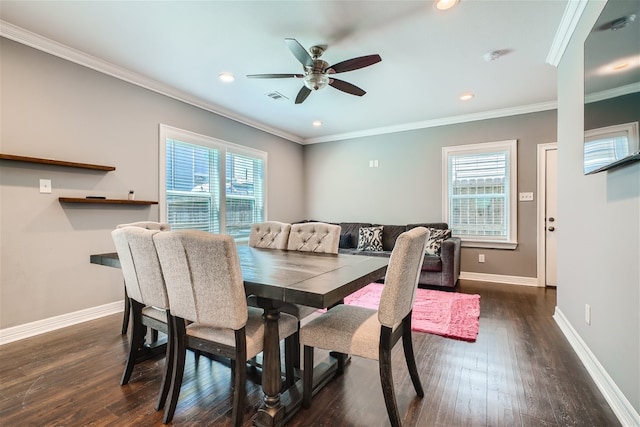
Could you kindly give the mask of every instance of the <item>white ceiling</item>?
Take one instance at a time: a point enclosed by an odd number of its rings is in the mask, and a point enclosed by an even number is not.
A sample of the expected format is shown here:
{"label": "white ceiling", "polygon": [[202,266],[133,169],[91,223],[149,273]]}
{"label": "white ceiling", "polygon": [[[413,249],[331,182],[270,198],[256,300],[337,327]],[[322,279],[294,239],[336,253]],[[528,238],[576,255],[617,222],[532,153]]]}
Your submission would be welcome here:
{"label": "white ceiling", "polygon": [[[451,11],[436,11],[432,1],[164,1],[157,2],[109,1],[3,1],[0,10],[2,22],[32,32],[155,81],[210,109],[300,143],[311,143],[367,134],[381,133],[490,116],[554,108],[556,97],[556,69],[546,62],[568,0],[463,0]],[[377,53],[382,57],[382,62],[360,70],[339,74],[339,78],[363,88],[368,93],[362,97],[346,94],[331,87],[312,93],[303,104],[295,105],[294,101],[303,81],[295,79],[247,79],[246,74],[271,73],[302,73],[302,67],[284,44],[287,37],[296,39],[307,49],[316,43],[329,46],[322,58],[331,64],[355,57]],[[496,61],[488,62],[482,56],[493,50],[505,50],[510,52]],[[233,73],[237,80],[231,84],[220,83],[217,76],[223,72]],[[273,100],[265,94],[275,91],[282,93],[289,100]],[[476,94],[472,101],[462,102],[458,97],[467,91]],[[314,119],[324,122],[319,129],[312,126]]]}

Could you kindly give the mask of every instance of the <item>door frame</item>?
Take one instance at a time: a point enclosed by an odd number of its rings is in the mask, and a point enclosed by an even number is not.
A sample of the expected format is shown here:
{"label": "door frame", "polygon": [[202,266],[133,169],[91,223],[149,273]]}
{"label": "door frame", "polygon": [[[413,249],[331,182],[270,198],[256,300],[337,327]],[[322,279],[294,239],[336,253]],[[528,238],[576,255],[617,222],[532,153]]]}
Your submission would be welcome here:
{"label": "door frame", "polygon": [[545,222],[546,204],[546,151],[557,149],[557,142],[551,143],[537,144],[537,190],[538,194],[537,213],[537,279],[539,287],[546,287],[546,246],[545,242],[546,236],[546,226]]}

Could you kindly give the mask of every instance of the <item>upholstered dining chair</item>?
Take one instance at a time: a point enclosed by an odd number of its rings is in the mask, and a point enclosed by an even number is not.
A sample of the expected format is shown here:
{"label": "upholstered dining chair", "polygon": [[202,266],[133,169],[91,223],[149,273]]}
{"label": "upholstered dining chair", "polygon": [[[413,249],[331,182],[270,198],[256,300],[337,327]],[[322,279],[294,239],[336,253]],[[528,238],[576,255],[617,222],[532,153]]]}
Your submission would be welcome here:
{"label": "upholstered dining chair", "polygon": [[419,398],[424,396],[414,356],[411,333],[411,320],[412,308],[429,231],[422,226],[403,233],[398,237],[390,258],[378,310],[348,305],[338,305],[303,326],[300,331],[300,340],[304,347],[303,406],[308,409],[311,404],[313,384],[314,347],[371,359],[378,360],[382,389],[389,418],[392,426],[402,426],[395,395],[392,376],[391,351],[398,340],[402,338],[405,358],[413,385]]}
{"label": "upholstered dining chair", "polygon": [[275,249],[287,249],[288,240],[291,228],[291,224],[275,221],[269,221],[265,222],[252,224],[248,245],[252,247]]}
{"label": "upholstered dining chair", "polygon": [[331,224],[320,222],[308,222],[304,223],[292,224],[287,247],[288,250],[323,253],[330,253],[334,254],[338,253],[339,242],[341,229],[340,225]]}
{"label": "upholstered dining chair", "polygon": [[[140,227],[145,229],[152,230],[166,231],[170,230],[170,225],[166,223],[162,223],[150,221],[141,221],[137,222],[116,225],[116,228],[121,228],[131,226]],[[130,309],[129,299],[127,295],[126,286],[125,287],[124,310],[122,329],[122,333],[124,336],[127,332],[130,318],[130,314],[131,308]]]}
{"label": "upholstered dining chair", "polygon": [[[242,368],[243,364],[263,350],[265,328],[263,318],[263,310],[247,305],[240,262],[234,239],[227,235],[219,235],[196,230],[185,230],[157,234],[154,240],[167,287],[174,327],[175,348],[174,359],[175,363],[172,378],[169,403],[165,409],[163,422],[168,424],[173,418],[181,388],[187,348],[231,358],[234,375],[232,422],[233,426],[241,426],[246,390],[246,369]],[[290,337],[298,332],[297,318],[283,313],[279,319],[279,336],[285,339],[285,349],[290,343]]]}
{"label": "upholstered dining chair", "polygon": [[[135,364],[153,353],[154,347],[160,348],[157,342],[157,330],[167,335],[165,369],[156,406],[157,411],[164,406],[169,391],[170,379],[173,363],[173,351],[170,314],[166,289],[160,265],[152,237],[161,231],[133,226],[127,226],[115,229],[111,232],[123,273],[132,315],[132,328],[130,339],[129,352],[121,381],[121,386],[127,384],[131,377]],[[145,345],[147,326],[155,331],[152,344]]]}

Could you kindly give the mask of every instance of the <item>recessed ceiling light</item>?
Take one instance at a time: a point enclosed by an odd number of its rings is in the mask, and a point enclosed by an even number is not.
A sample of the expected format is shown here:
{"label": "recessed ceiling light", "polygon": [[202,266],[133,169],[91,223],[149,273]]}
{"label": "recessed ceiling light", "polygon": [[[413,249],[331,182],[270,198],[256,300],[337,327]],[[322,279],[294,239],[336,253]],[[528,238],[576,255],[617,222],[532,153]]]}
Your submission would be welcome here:
{"label": "recessed ceiling light", "polygon": [[613,66],[612,69],[618,71],[616,70],[621,70],[629,66],[629,63],[627,62],[622,62],[624,63],[619,63]]}
{"label": "recessed ceiling light", "polygon": [[322,126],[323,123],[321,121],[317,120],[312,123],[314,125],[312,126],[318,127]]}
{"label": "recessed ceiling light", "polygon": [[439,10],[446,10],[451,8],[455,6],[459,1],[460,0],[436,0],[435,4],[435,8]]}
{"label": "recessed ceiling light", "polygon": [[466,93],[462,95],[461,95],[459,99],[463,101],[467,101],[472,99],[474,98],[474,94],[472,93]]}
{"label": "recessed ceiling light", "polygon": [[230,73],[222,73],[219,75],[219,79],[224,82],[227,83],[233,82],[235,79],[235,77]]}

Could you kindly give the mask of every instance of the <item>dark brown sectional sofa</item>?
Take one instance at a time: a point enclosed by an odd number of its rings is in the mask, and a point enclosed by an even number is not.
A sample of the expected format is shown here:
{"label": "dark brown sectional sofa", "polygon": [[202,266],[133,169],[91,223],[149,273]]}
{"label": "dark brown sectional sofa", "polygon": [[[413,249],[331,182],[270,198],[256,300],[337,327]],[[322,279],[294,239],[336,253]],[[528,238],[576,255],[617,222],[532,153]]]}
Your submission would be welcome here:
{"label": "dark brown sectional sofa", "polygon": [[[421,226],[429,228],[448,229],[448,223],[420,223],[404,225],[388,225],[357,222],[336,223],[341,226],[341,235],[339,252],[344,253],[374,256],[390,256],[397,238],[402,233],[415,227]],[[419,285],[452,288],[456,286],[460,272],[460,260],[461,240],[457,237],[451,237],[443,241],[440,256],[425,254],[422,269],[419,280]],[[382,242],[382,251],[365,251],[357,250],[360,227],[369,227],[383,225]]]}

